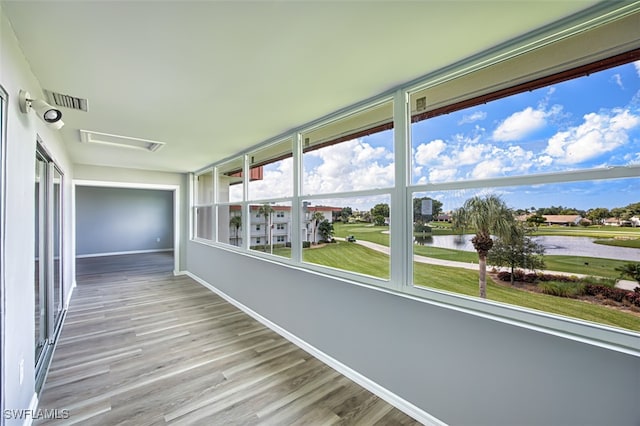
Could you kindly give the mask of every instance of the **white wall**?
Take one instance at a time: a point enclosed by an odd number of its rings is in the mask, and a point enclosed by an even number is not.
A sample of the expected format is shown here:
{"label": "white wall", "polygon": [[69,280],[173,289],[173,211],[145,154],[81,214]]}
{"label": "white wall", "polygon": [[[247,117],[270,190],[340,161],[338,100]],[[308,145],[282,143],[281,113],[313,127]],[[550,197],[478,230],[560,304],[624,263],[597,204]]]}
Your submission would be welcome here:
{"label": "white wall", "polygon": [[343,281],[190,241],[187,248],[187,267],[189,271],[282,328],[433,416],[451,425],[581,425],[637,425],[640,419],[640,360],[633,356],[429,304],[422,301],[348,283]]}
{"label": "white wall", "polygon": [[[71,181],[73,177],[73,168],[58,132],[50,129],[32,113],[24,114],[19,111],[18,94],[20,89],[29,91],[33,96],[43,98],[42,90],[20,48],[8,21],[0,8],[0,82],[9,94],[7,131],[6,174],[7,178],[6,193],[7,210],[6,215],[5,265],[6,305],[6,346],[2,348],[5,373],[5,409],[28,409],[34,395],[34,194],[34,181],[36,138],[38,134],[47,149],[64,174],[65,180],[63,191],[64,227],[64,242],[69,241],[71,233]],[[65,291],[69,291],[71,284],[71,253],[69,244],[64,244],[64,277]],[[24,382],[19,384],[19,366],[24,359]],[[17,420],[6,424],[19,424]]]}

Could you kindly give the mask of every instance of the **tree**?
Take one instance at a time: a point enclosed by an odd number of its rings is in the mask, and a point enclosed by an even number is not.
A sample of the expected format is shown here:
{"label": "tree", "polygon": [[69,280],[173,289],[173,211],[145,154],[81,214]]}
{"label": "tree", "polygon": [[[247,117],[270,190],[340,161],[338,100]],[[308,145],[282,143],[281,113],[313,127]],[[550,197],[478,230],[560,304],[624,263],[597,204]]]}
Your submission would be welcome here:
{"label": "tree", "polygon": [[615,270],[620,272],[620,277],[622,278],[627,277],[632,279],[640,283],[640,263],[627,263],[627,264],[615,268]]}
{"label": "tree", "polygon": [[324,216],[321,212],[317,211],[315,211],[311,218],[311,219],[313,223],[313,238],[312,242],[314,245],[317,241],[316,240],[317,230],[319,225],[321,221],[325,220]]}
{"label": "tree", "polygon": [[229,223],[231,227],[235,228],[235,245],[238,245],[238,235],[239,229],[242,225],[242,217],[239,215],[235,215],[230,219],[230,223]]}
{"label": "tree", "polygon": [[384,218],[388,218],[390,215],[390,209],[388,204],[384,203],[378,203],[380,204],[376,204],[370,211],[371,215],[375,223],[377,215],[378,216],[382,216],[383,220],[383,226],[384,224]]}
{"label": "tree", "polygon": [[327,220],[325,218],[318,226],[318,233],[320,237],[321,241],[323,241],[330,242],[333,236],[334,231],[333,224]]}
{"label": "tree", "polygon": [[270,224],[270,217],[274,210],[270,205],[265,203],[259,208],[258,213],[264,217],[265,229],[265,244],[262,250],[266,252],[266,248],[268,244],[270,244],[269,238]]}
{"label": "tree", "polygon": [[543,256],[545,251],[544,246],[538,243],[528,236],[524,227],[514,223],[511,234],[507,237],[500,237],[496,239],[487,257],[487,261],[490,265],[509,267],[511,274],[511,284],[514,285],[514,272],[516,268],[520,268],[533,270],[538,269],[542,269],[545,265]]}
{"label": "tree", "polygon": [[432,217],[435,218],[442,213],[442,209],[443,203],[437,200],[433,199],[429,197],[423,197],[419,198],[413,198],[413,221],[415,222],[419,221],[423,219],[422,214],[422,200],[432,200]]}
{"label": "tree", "polygon": [[526,222],[534,227],[535,231],[542,224],[543,224],[548,220],[543,216],[537,213],[530,216],[526,219]]}
{"label": "tree", "polygon": [[512,211],[509,209],[501,198],[495,195],[488,195],[484,197],[476,196],[465,201],[463,205],[456,214],[457,226],[462,226],[462,228],[474,228],[475,234],[471,241],[478,254],[479,262],[479,294],[481,298],[486,298],[486,261],[489,250],[493,247],[493,243],[492,234],[498,237],[509,239],[512,234],[514,226],[514,219]]}
{"label": "tree", "polygon": [[352,208],[348,207],[343,207],[340,213],[340,216],[342,220],[342,222],[347,223],[349,219],[353,214]]}
{"label": "tree", "polygon": [[373,217],[373,222],[375,226],[384,226],[385,224],[385,217],[379,214]]}
{"label": "tree", "polygon": [[601,208],[594,208],[587,211],[586,217],[590,220],[595,224],[602,224],[603,220],[611,216],[609,209],[600,207]]}

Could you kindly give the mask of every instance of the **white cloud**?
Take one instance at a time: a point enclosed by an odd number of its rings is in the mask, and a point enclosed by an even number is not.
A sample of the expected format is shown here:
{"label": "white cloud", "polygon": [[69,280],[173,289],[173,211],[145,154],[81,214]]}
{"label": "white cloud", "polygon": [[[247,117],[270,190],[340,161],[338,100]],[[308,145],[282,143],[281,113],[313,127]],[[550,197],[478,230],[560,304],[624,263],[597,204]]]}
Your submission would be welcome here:
{"label": "white cloud", "polygon": [[[271,165],[265,165],[263,173],[263,179],[249,182],[249,195],[251,199],[261,199],[282,197],[291,196],[293,193],[293,175],[292,171],[293,163],[292,158],[288,158]],[[241,185],[236,186],[241,187]]]}
{"label": "white cloud", "polygon": [[321,193],[338,192],[392,186],[394,179],[394,164],[388,160],[391,153],[383,147],[373,147],[369,144],[360,140],[353,140],[334,145],[311,152],[307,155],[319,158],[321,162],[318,166],[309,170],[305,168],[303,189],[304,193]]}
{"label": "white cloud", "polygon": [[624,85],[623,84],[621,75],[618,73],[617,73],[613,75],[612,78],[616,85],[617,85],[622,89],[624,89]]}
{"label": "white cloud", "polygon": [[486,112],[481,111],[477,111],[469,115],[465,115],[458,123],[459,125],[461,124],[465,124],[472,123],[478,121],[484,120],[486,118],[487,114]]}
{"label": "white cloud", "polygon": [[446,149],[446,145],[444,141],[440,139],[429,142],[430,143],[425,144],[421,144],[416,148],[415,153],[415,158],[416,164],[421,165],[426,165],[431,163]]}
{"label": "white cloud", "polygon": [[485,154],[491,151],[491,145],[487,145],[481,144],[476,145],[468,144],[463,147],[452,159],[452,162],[460,166],[476,164]]}
{"label": "white cloud", "polygon": [[482,161],[476,165],[471,173],[471,177],[478,179],[482,179],[497,176],[502,174],[503,164],[502,159],[498,158],[495,158]]}
{"label": "white cloud", "polygon": [[604,153],[612,151],[628,142],[628,131],[640,124],[640,116],[634,115],[627,110],[616,109],[611,111],[611,115],[604,113],[589,113],[584,116],[584,122],[580,125],[558,133],[550,138],[544,153],[553,158],[558,164],[577,164],[598,157]]}
{"label": "white cloud", "polygon": [[522,111],[516,112],[507,118],[494,130],[493,135],[494,140],[503,142],[520,140],[527,135],[545,126],[547,113],[545,111],[537,109],[535,111],[532,107],[528,107]]}
{"label": "white cloud", "polygon": [[[435,169],[430,169],[429,174],[429,178],[428,182],[431,183],[450,181],[455,180],[458,170],[454,168],[433,168]],[[421,183],[428,183],[426,182],[418,182]]]}
{"label": "white cloud", "polygon": [[637,61],[633,62],[633,64],[639,77],[640,77],[640,61]]}

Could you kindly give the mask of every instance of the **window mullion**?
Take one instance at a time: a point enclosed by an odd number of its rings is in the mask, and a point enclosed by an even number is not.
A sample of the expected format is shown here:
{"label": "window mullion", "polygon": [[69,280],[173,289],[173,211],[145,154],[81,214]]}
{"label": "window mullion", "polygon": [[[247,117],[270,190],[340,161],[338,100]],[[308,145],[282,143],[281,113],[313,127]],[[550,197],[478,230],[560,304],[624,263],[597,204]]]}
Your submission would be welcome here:
{"label": "window mullion", "polygon": [[301,137],[300,133],[296,133],[292,138],[293,164],[293,198],[291,208],[291,259],[295,262],[302,262],[301,221],[300,215],[301,209],[301,200],[300,196],[302,187],[302,154]]}
{"label": "window mullion", "polygon": [[395,183],[391,195],[390,227],[390,286],[396,289],[401,289],[411,284],[409,273],[411,269],[412,257],[409,253],[408,229],[407,187],[409,175],[408,125],[409,121],[408,104],[408,94],[402,90],[395,92],[393,108],[394,132],[394,163]]}

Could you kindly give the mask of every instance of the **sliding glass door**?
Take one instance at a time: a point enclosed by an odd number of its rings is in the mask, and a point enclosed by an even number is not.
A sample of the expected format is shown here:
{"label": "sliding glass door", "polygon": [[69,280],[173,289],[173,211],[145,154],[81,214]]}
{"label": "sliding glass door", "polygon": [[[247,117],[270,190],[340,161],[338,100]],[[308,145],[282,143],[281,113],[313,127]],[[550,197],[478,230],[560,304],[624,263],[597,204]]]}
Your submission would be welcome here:
{"label": "sliding glass door", "polygon": [[39,143],[36,155],[35,178],[35,265],[34,287],[35,305],[34,319],[35,323],[35,358],[36,384],[39,389],[62,321],[64,295],[63,290],[63,260],[62,231],[63,217],[62,202],[63,174]]}

